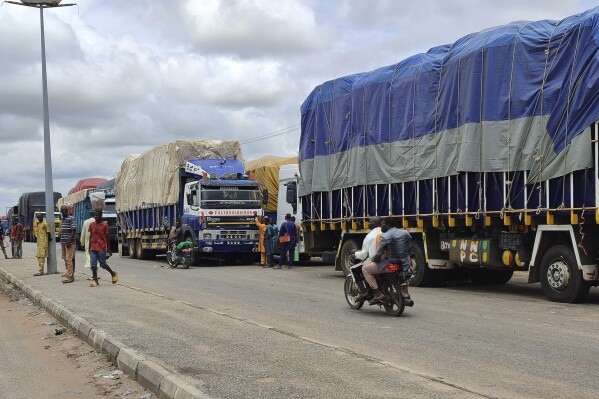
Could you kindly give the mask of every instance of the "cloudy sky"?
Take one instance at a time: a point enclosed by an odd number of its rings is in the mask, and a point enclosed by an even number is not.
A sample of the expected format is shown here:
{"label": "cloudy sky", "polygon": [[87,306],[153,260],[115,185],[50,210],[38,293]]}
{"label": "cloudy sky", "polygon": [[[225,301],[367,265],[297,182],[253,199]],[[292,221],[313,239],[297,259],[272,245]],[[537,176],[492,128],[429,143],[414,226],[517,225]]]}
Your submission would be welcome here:
{"label": "cloudy sky", "polygon": [[[451,42],[471,32],[519,20],[560,19],[599,5],[593,0],[185,0],[79,0],[78,6],[45,10],[45,25],[54,188],[65,195],[81,177],[114,177],[126,155],[143,152],[154,146],[180,139],[207,138],[240,140],[246,161],[266,155],[296,155],[299,141],[300,105],[315,86],[330,79],[395,63],[414,53],[427,51],[430,47]],[[0,10],[0,138],[1,142],[0,215],[26,191],[44,191],[44,169],[39,10],[4,3]]]}

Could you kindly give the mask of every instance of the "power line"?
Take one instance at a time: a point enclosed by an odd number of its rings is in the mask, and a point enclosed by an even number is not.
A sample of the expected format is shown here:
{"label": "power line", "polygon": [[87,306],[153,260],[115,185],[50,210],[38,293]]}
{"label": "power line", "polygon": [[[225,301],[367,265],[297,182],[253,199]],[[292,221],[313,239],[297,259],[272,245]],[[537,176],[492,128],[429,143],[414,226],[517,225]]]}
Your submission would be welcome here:
{"label": "power line", "polygon": [[267,139],[275,137],[282,135],[299,130],[300,124],[297,124],[275,131],[259,136],[246,140],[240,142],[240,144],[246,144]]}

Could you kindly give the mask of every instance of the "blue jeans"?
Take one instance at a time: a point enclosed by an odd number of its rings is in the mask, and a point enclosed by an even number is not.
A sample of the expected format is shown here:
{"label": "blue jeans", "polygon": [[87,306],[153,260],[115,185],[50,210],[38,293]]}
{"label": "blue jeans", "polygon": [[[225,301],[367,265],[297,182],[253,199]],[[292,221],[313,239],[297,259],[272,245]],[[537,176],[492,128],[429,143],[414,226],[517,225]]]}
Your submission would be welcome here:
{"label": "blue jeans", "polygon": [[101,268],[106,269],[108,265],[107,266],[106,259],[106,252],[104,251],[98,251],[90,250],[90,263],[92,271],[97,271],[97,263],[99,263]]}
{"label": "blue jeans", "polygon": [[289,258],[289,259],[288,263],[291,268],[293,265],[295,248],[296,242],[292,239],[291,241],[286,243],[282,243],[281,248],[279,264],[281,267],[285,262],[286,264],[287,253]]}

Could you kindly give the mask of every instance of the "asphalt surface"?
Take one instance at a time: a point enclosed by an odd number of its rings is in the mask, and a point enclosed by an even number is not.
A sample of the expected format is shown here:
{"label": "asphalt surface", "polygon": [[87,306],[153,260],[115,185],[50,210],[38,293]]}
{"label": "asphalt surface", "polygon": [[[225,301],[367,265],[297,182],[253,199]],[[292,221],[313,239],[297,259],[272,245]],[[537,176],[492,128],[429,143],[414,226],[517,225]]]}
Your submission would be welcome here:
{"label": "asphalt surface", "polygon": [[63,285],[59,275],[33,277],[36,267],[33,245],[26,243],[24,260],[0,260],[0,267],[20,278],[132,348],[147,355],[166,368],[195,379],[199,389],[214,398],[338,398],[353,397],[386,398],[404,396],[414,398],[561,398],[565,397],[596,398],[599,382],[594,378],[599,350],[595,344],[599,335],[599,292],[593,288],[587,304],[575,305],[554,304],[546,300],[538,285],[526,285],[521,274],[503,287],[486,287],[463,284],[433,289],[411,288],[416,305],[399,318],[388,317],[376,306],[357,311],[349,309],[343,295],[343,277],[330,266],[309,263],[291,270],[266,270],[256,266],[231,265],[168,269],[165,260],[139,261],[115,256],[108,261],[121,276],[118,285],[109,284],[109,273],[100,270],[100,287],[89,288],[89,269],[83,271],[83,252],[77,252],[76,283]]}

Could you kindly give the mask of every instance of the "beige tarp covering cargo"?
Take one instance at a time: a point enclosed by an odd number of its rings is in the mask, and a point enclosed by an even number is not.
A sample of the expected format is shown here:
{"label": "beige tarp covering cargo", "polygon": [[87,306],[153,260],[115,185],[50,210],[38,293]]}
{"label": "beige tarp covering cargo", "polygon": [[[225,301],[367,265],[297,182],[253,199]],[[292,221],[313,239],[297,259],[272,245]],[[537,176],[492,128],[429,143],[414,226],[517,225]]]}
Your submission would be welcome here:
{"label": "beige tarp covering cargo", "polygon": [[56,204],[57,208],[60,210],[60,208],[63,204],[72,205],[81,201],[85,199],[89,190],[85,189],[84,189],[68,195],[59,199]]}
{"label": "beige tarp covering cargo", "polygon": [[179,198],[179,168],[184,167],[187,161],[191,159],[227,159],[243,161],[239,142],[235,140],[224,141],[208,139],[198,139],[196,140],[180,140],[155,147],[140,155],[129,155],[123,162],[120,169],[115,178],[116,210],[121,211],[143,208],[151,206],[163,206],[177,203]]}
{"label": "beige tarp covering cargo", "polygon": [[291,164],[298,164],[298,156],[290,157],[280,157],[269,155],[263,157],[245,164],[245,170],[247,175],[252,171],[255,175],[255,179],[259,182],[260,190],[267,189],[268,191],[268,203],[265,209],[266,212],[276,212],[277,208],[278,190],[278,182],[279,170],[281,166]]}

